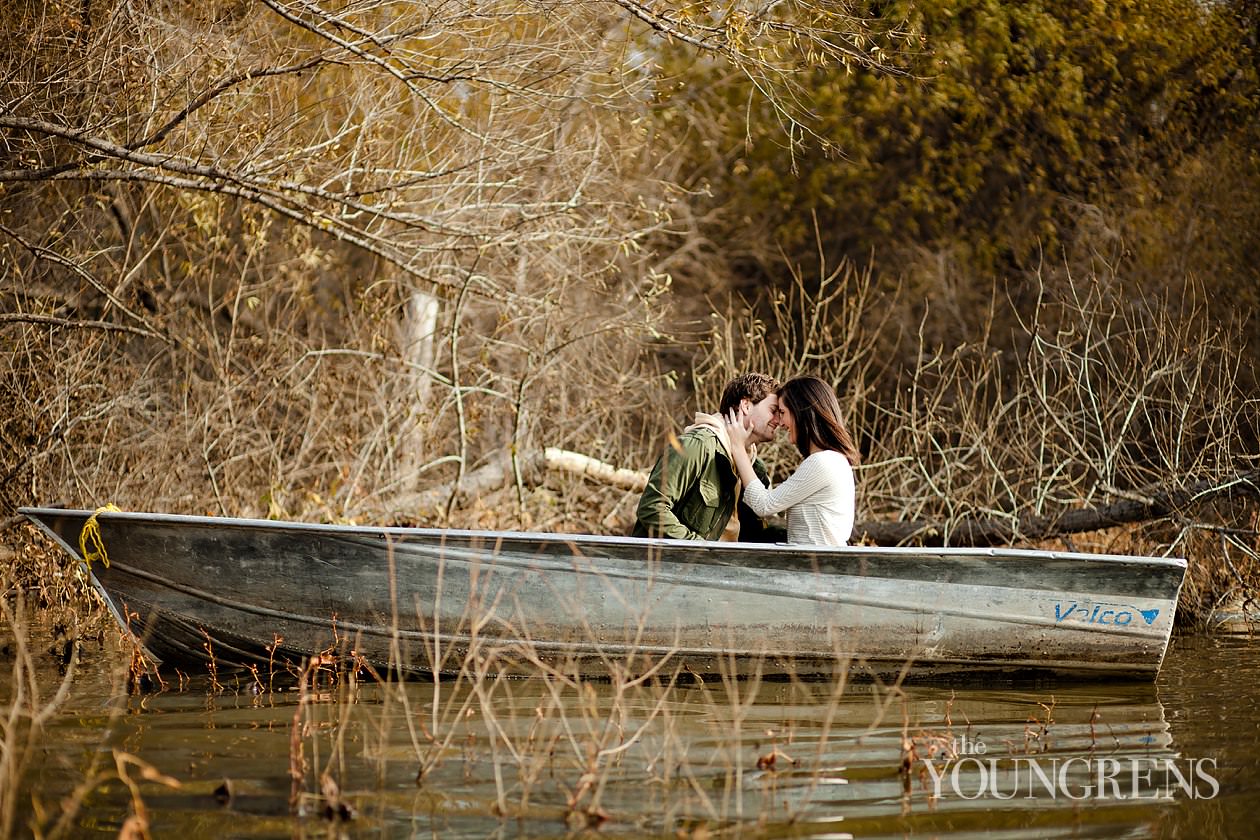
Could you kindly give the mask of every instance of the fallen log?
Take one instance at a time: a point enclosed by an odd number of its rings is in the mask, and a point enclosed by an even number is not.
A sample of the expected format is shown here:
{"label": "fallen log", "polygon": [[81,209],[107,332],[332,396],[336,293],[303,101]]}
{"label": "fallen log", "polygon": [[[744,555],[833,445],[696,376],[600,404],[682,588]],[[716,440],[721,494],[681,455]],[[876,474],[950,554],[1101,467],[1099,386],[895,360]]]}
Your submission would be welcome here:
{"label": "fallen log", "polygon": [[647,471],[639,471],[616,467],[587,455],[561,449],[548,447],[543,454],[543,463],[546,468],[570,473],[633,492],[641,492],[647,484],[648,475]]}
{"label": "fallen log", "polygon": [[[648,473],[617,467],[584,454],[548,446],[543,451],[520,457],[518,467],[526,483],[535,483],[539,472],[546,470],[566,472],[632,492],[641,492],[647,481]],[[469,501],[513,483],[515,479],[512,461],[507,453],[466,474],[460,481],[457,489],[452,482],[395,501],[396,510],[413,512],[430,513],[444,508],[452,493],[458,493],[457,503]]]}
{"label": "fallen log", "polygon": [[1203,480],[1181,489],[1154,492],[1144,496],[1122,499],[1111,504],[1069,510],[1049,516],[989,517],[966,517],[947,522],[918,520],[891,522],[863,522],[855,525],[852,542],[880,545],[973,546],[1007,545],[1022,541],[1032,541],[1099,530],[1119,525],[1156,520],[1187,511],[1194,506],[1214,499],[1244,496],[1260,497],[1260,469],[1236,475],[1229,481]]}

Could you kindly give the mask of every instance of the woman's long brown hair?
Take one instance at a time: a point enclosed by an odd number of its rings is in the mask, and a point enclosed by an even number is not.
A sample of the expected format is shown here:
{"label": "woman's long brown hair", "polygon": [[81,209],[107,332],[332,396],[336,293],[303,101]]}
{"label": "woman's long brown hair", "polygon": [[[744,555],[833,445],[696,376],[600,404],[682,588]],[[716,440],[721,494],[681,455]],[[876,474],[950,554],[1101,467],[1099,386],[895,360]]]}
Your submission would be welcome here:
{"label": "woman's long brown hair", "polygon": [[792,414],[797,431],[796,444],[802,456],[808,456],[814,445],[841,452],[853,466],[860,462],[860,454],[841,418],[839,402],[833,389],[825,381],[812,376],[794,378],[786,382],[778,391],[779,400]]}

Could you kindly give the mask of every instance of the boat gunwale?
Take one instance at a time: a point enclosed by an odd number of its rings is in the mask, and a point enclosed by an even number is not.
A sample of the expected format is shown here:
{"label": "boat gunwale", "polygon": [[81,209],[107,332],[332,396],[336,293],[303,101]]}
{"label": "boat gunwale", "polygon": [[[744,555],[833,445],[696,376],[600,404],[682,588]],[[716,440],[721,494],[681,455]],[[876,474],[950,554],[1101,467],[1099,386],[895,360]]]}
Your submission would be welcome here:
{"label": "boat gunwale", "polygon": [[[17,512],[43,526],[37,519],[42,516],[97,516],[98,520],[116,519],[209,527],[228,527],[277,531],[296,531],[374,537],[412,537],[442,540],[446,538],[529,541],[537,543],[636,546],[646,546],[664,549],[681,547],[724,550],[753,547],[771,554],[796,554],[806,551],[824,556],[860,555],[874,552],[889,555],[958,557],[1013,557],[1032,560],[1047,559],[1113,563],[1119,565],[1153,565],[1187,569],[1186,558],[1062,551],[1022,548],[958,546],[949,547],[879,546],[850,545],[838,546],[802,544],[714,541],[682,541],[665,538],[543,532],[513,531],[312,523],[284,520],[125,511],[96,511],[66,508],[20,507]],[[720,559],[707,557],[701,552],[687,562],[725,565]]]}

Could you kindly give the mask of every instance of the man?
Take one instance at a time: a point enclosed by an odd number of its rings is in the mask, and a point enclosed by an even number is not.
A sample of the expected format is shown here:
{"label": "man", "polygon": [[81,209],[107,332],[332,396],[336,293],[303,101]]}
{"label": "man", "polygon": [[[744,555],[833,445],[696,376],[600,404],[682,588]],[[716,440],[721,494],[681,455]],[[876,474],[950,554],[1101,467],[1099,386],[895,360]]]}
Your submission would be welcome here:
{"label": "man", "polygon": [[[757,443],[771,441],[778,427],[777,380],[760,373],[745,373],[726,384],[718,414],[696,413],[695,420],[656,462],[640,499],[633,535],[698,540],[718,540],[722,535],[735,509],[739,508],[740,542],[769,542],[785,540],[785,529],[769,527],[737,498],[742,491],[733,463],[724,418],[734,409],[748,432],[750,459]],[[768,487],[768,474],[763,463],[753,458],[754,471]]]}

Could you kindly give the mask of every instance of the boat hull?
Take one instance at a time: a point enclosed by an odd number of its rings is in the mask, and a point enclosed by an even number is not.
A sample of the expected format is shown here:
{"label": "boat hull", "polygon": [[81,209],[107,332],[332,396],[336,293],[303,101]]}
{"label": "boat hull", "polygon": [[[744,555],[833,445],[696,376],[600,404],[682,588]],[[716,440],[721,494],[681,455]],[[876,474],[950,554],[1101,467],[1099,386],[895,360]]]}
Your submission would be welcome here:
{"label": "boat hull", "polygon": [[[119,621],[161,666],[191,672],[211,666],[273,673],[324,653],[352,657],[367,666],[406,673],[513,672],[552,667],[588,676],[682,668],[702,677],[721,674],[821,677],[842,673],[883,679],[1014,678],[1043,675],[1153,680],[1169,642],[1185,561],[1006,549],[929,549],[696,543],[593,536],[343,526],[103,511],[95,518],[107,559],[92,562],[89,575]],[[79,537],[92,512],[31,508],[24,512],[80,560]]]}

